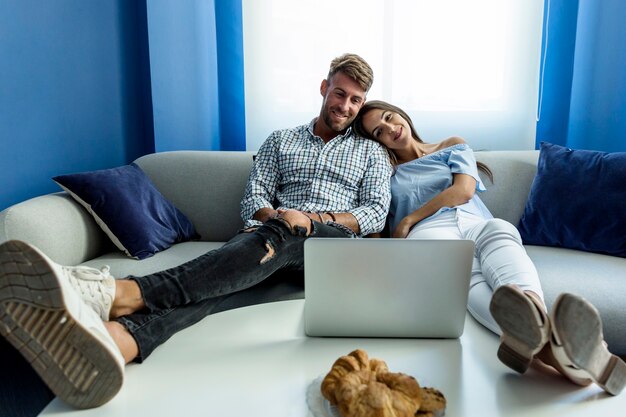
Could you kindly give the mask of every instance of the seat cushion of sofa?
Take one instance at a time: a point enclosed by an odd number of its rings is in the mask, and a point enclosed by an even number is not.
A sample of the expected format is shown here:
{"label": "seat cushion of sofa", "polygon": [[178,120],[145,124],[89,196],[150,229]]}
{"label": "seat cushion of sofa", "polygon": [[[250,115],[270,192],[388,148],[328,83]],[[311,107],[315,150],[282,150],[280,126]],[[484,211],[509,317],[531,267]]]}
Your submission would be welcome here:
{"label": "seat cushion of sofa", "polygon": [[[552,306],[559,294],[567,292],[582,296],[594,305],[600,313],[602,319],[605,338],[611,351],[620,355],[626,355],[626,333],[624,329],[623,318],[624,312],[623,301],[626,297],[626,259],[622,258],[562,248],[529,245],[524,247],[537,268],[548,309]],[[482,324],[489,328],[493,321],[488,311],[488,307],[492,292],[485,284],[477,288],[473,288],[470,297],[468,309],[473,316]]]}
{"label": "seat cushion of sofa", "polygon": [[612,256],[591,253],[570,249],[528,245],[526,249],[537,268],[545,295],[546,304],[550,308],[560,293],[568,292],[582,296],[590,302],[599,310],[603,323],[605,338],[611,351],[626,356],[626,332],[624,332],[624,301],[626,297],[626,259]]}
{"label": "seat cushion of sofa", "polygon": [[146,275],[174,267],[198,257],[211,250],[216,249],[223,245],[223,242],[214,242],[192,241],[176,244],[166,250],[160,252],[149,258],[140,261],[135,259],[130,258],[120,251],[110,252],[86,262],[81,265],[99,268],[105,265],[109,265],[111,274],[117,278],[123,278],[131,275],[138,276]]}

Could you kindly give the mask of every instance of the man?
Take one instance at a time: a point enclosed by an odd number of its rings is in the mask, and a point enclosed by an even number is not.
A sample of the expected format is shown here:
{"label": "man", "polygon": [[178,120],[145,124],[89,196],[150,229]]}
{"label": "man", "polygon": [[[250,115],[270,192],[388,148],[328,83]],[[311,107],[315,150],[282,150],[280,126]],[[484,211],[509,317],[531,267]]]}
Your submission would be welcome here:
{"label": "man", "polygon": [[[304,240],[309,237],[356,237],[380,231],[383,227],[390,200],[389,181],[391,170],[385,151],[377,143],[356,137],[349,127],[364,102],[374,78],[370,66],[356,54],[345,54],[332,61],[327,78],[322,81],[320,89],[323,101],[319,116],[307,125],[274,132],[260,147],[241,205],[245,228],[222,247],[175,268],[147,276],[116,280],[106,272],[84,267],[69,267],[57,265],[35,248],[17,240],[0,245],[0,315],[8,318],[11,325],[0,327],[0,332],[28,359],[50,389],[63,400],[79,408],[95,407],[109,401],[122,387],[125,363],[145,360],[153,350],[174,334],[206,317],[219,298],[256,285],[283,268],[302,269]],[[24,285],[29,281],[37,285]]]}

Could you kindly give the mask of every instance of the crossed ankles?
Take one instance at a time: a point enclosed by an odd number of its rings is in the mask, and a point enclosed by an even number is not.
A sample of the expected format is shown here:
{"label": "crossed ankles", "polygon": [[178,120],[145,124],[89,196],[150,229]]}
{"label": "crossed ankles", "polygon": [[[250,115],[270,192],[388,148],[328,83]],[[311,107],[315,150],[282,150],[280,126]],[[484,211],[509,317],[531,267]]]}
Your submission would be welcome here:
{"label": "crossed ankles", "polygon": [[584,386],[594,382],[611,395],[618,395],[626,384],[626,364],[618,357],[610,353],[603,338],[601,318],[596,308],[583,298],[572,294],[563,294],[558,297],[549,317],[542,302],[535,296],[513,285],[500,286],[495,292],[490,303],[490,310],[494,318],[502,330],[501,342],[498,352],[499,359],[510,368],[520,373],[524,373],[535,358],[553,367],[572,382]]}

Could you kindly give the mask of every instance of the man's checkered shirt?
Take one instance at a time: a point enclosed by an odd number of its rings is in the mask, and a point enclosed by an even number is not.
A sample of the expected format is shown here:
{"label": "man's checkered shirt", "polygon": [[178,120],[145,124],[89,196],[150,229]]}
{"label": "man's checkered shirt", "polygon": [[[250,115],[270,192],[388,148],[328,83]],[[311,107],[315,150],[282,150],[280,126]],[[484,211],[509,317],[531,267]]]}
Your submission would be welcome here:
{"label": "man's checkered shirt", "polygon": [[291,209],[312,212],[348,212],[354,215],[358,222],[361,235],[377,232],[383,229],[390,202],[389,181],[392,171],[386,152],[379,143],[358,137],[349,131],[325,144],[322,139],[313,134],[315,118],[310,124],[273,132],[259,149],[241,204],[241,215],[247,227],[261,223],[251,218],[260,208]]}

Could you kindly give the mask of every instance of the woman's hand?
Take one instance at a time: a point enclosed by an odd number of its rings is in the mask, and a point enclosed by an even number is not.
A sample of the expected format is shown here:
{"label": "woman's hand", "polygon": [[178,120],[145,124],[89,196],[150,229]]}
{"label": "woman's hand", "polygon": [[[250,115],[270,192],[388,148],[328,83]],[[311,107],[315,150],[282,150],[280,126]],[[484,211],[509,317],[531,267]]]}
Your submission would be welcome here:
{"label": "woman's hand", "polygon": [[393,238],[405,238],[407,237],[410,230],[413,226],[415,223],[408,216],[404,218],[403,218],[399,224],[397,226],[392,235]]}
{"label": "woman's hand", "polygon": [[476,180],[468,174],[453,174],[453,181],[452,185],[444,190],[422,206],[404,218],[403,218],[394,231],[392,237],[397,238],[406,238],[411,228],[423,220],[435,213],[443,207],[454,207],[468,202],[474,195],[476,184]]}

